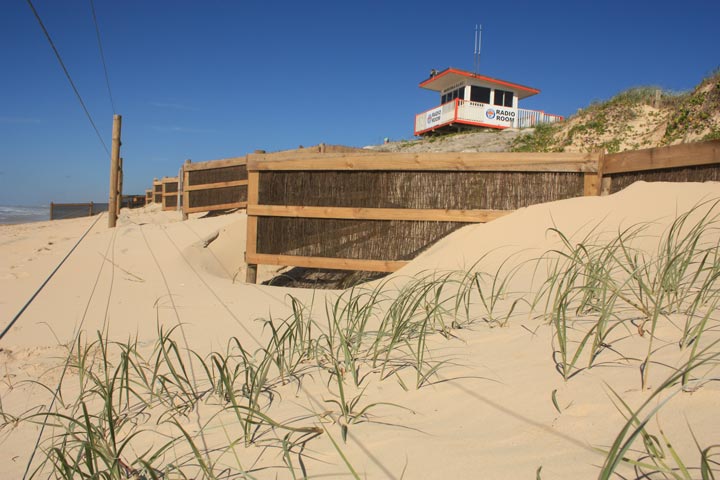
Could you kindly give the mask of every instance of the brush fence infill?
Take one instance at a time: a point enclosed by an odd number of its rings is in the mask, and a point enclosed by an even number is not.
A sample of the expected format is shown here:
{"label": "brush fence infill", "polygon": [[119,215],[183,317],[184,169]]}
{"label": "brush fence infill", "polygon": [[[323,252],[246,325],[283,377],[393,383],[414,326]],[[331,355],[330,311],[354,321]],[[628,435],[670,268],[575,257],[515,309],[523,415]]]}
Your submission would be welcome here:
{"label": "brush fence infill", "polygon": [[165,177],[161,180],[162,194],[162,211],[168,211],[177,210],[178,194],[178,177]]}
{"label": "brush fence infill", "polygon": [[711,141],[683,144],[610,154],[605,156],[602,166],[602,190],[603,194],[618,192],[636,181],[659,182],[695,182],[720,181],[720,139]]}
{"label": "brush fence infill", "polygon": [[515,209],[538,203],[599,193],[598,163],[602,155],[598,153],[363,153],[327,154],[301,158],[254,155],[248,157],[248,219],[246,260],[248,264],[248,281],[254,281],[255,264],[266,264],[316,268],[387,272],[396,271],[433,243],[463,225],[488,221],[506,215]]}
{"label": "brush fence infill", "polygon": [[247,160],[244,156],[240,157],[193,163],[187,162],[183,167],[183,210],[184,214],[241,208],[245,208],[247,204]]}

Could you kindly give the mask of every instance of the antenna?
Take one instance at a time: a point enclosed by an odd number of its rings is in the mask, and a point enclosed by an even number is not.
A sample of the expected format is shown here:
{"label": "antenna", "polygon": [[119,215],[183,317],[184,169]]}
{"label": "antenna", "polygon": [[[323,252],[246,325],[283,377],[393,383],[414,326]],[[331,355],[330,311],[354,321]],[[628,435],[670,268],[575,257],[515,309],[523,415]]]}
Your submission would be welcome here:
{"label": "antenna", "polygon": [[474,55],[474,64],[475,74],[479,74],[480,58],[481,48],[482,26],[481,24],[475,24],[475,32]]}

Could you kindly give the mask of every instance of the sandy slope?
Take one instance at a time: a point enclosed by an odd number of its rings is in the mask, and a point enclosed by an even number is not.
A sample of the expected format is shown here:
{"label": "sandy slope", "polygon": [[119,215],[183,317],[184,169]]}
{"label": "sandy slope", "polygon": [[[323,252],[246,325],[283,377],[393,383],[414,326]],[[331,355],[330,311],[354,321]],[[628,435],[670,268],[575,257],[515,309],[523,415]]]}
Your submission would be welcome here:
{"label": "sandy slope", "polygon": [[[541,478],[595,478],[605,456],[596,450],[609,447],[625,421],[611,399],[610,387],[635,409],[654,392],[640,388],[637,362],[627,361],[610,351],[604,352],[601,364],[566,381],[554,370],[552,330],[526,308],[519,308],[505,327],[493,327],[482,320],[488,313],[475,304],[470,315],[478,321],[446,338],[436,334],[429,339],[433,360],[451,359],[432,382],[416,390],[411,369],[381,381],[379,373],[363,366],[367,376],[358,390],[347,386],[349,396],[362,393],[361,406],[385,401],[402,406],[377,405],[362,422],[351,425],[344,453],[362,478],[533,478],[542,465]],[[0,394],[3,412],[14,415],[48,406],[49,392],[25,380],[41,380],[53,390],[61,377],[61,361],[78,330],[92,337],[98,329],[117,342],[137,335],[141,349],[148,353],[159,329],[183,325],[177,339],[201,354],[223,349],[232,335],[255,348],[268,337],[257,318],[283,318],[291,313],[289,293],[312,308],[313,317],[324,324],[325,301],[332,301],[343,292],[296,290],[242,284],[245,217],[241,213],[181,222],[175,212],[146,211],[123,212],[118,229],[108,230],[102,218],[0,344],[3,366]],[[529,207],[485,225],[469,226],[450,235],[384,283],[388,299],[409,282],[431,272],[468,268],[481,258],[480,269],[493,273],[509,255],[512,260],[502,268],[525,265],[516,276],[512,291],[530,294],[541,276],[526,261],[560,245],[559,237],[547,231],[554,226],[577,241],[594,227],[608,235],[639,222],[654,222],[643,242],[650,250],[676,215],[709,198],[720,198],[720,184],[701,184],[637,184],[611,197],[575,199]],[[5,326],[95,218],[0,227],[0,323]],[[236,448],[235,452],[216,453],[239,437],[237,422],[227,413],[206,400],[179,421],[207,444],[221,467],[253,469],[253,478],[291,478],[276,444]],[[697,391],[677,393],[650,423],[656,433],[659,425],[688,464],[698,466],[699,459],[687,424],[704,447],[720,443],[720,388],[717,382],[699,384]],[[266,412],[272,417],[300,425],[323,424],[338,442],[337,406],[325,401],[337,398],[326,372],[303,376],[302,387],[293,382],[278,386],[274,400]],[[2,426],[0,478],[21,478],[40,427],[23,421]],[[352,478],[325,433],[308,443],[302,458],[310,477]],[[668,322],[657,331],[662,344],[649,386],[657,386],[687,354],[676,347],[676,329]],[[151,434],[144,434],[123,454],[125,461],[162,441],[158,431],[177,436],[177,430],[153,417]],[[614,347],[628,357],[641,357],[648,341],[631,330],[615,339]],[[75,390],[70,381],[62,391],[69,400]],[[554,390],[561,412],[551,402]],[[300,468],[296,451],[292,463]],[[180,446],[172,455],[185,454]],[[197,430],[208,422],[201,436]]]}

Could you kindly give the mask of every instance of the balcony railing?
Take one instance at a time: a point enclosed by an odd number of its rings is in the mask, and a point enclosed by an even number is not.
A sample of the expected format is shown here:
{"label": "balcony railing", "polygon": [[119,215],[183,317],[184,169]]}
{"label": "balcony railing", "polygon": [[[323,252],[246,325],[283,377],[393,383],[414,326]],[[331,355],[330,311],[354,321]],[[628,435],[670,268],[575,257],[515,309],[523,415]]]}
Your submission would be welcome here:
{"label": "balcony railing", "polygon": [[456,99],[415,116],[415,134],[418,135],[451,124],[456,123],[502,129],[507,128],[525,128],[547,123],[553,123],[563,120],[562,116],[549,114],[539,111],[498,106],[464,100]]}

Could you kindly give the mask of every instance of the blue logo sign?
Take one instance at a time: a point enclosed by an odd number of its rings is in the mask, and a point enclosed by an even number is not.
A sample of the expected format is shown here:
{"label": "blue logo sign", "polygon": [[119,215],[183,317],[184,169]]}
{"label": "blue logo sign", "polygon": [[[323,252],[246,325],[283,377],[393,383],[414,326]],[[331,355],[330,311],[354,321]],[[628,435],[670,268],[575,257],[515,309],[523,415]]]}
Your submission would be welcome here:
{"label": "blue logo sign", "polygon": [[488,119],[494,119],[496,115],[495,110],[491,108],[490,108],[486,110],[486,115]]}

